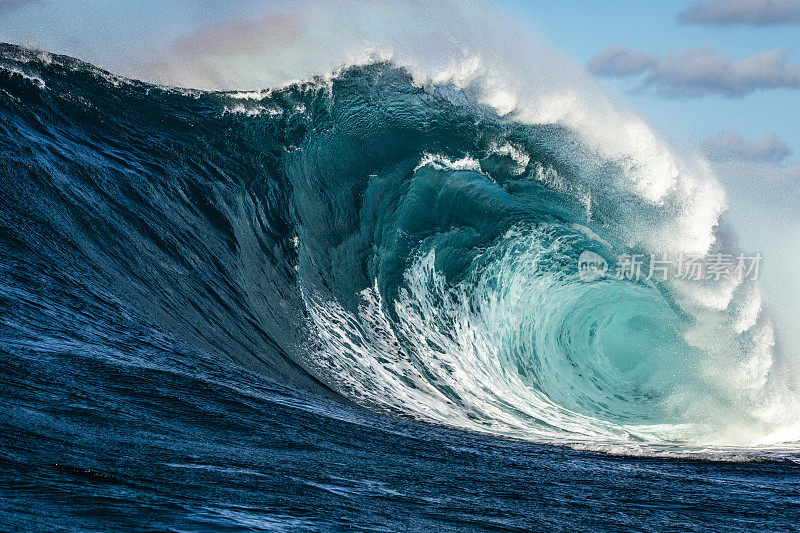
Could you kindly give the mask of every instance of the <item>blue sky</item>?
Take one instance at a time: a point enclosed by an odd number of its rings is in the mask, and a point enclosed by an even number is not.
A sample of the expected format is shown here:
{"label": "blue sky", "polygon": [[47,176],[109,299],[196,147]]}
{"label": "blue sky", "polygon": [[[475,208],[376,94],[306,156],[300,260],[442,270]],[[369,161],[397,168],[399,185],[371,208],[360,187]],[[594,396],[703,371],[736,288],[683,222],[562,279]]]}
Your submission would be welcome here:
{"label": "blue sky", "polygon": [[[542,0],[507,2],[511,8],[528,16],[548,37],[551,42],[584,63],[606,46],[621,45],[658,54],[698,47],[712,46],[717,54],[737,59],[773,49],[796,48],[788,55],[794,64],[800,61],[800,24],[756,26],[747,25],[717,26],[679,23],[677,15],[693,2],[659,1],[575,1],[553,2]],[[777,89],[761,90],[739,98],[729,98],[717,95],[698,97],[664,97],[641,87],[640,78],[601,78],[600,82],[611,95],[631,106],[650,123],[671,137],[687,137],[699,141],[726,130],[738,130],[747,139],[754,139],[774,132],[796,152],[785,161],[797,163],[800,149],[800,89]]]}

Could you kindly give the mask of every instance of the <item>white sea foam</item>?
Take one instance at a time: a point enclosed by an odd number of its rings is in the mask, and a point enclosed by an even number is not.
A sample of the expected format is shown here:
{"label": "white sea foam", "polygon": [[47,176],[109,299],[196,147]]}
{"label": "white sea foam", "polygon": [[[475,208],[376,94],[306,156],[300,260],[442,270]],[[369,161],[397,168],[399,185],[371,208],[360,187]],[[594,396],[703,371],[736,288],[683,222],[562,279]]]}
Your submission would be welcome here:
{"label": "white sea foam", "polygon": [[253,106],[247,106],[239,104],[241,105],[230,106],[226,106],[223,111],[225,114],[235,114],[248,116],[252,117],[261,115],[276,116],[281,115],[283,112],[279,109],[259,105]]}
{"label": "white sea foam", "polygon": [[522,174],[525,170],[530,161],[530,156],[525,151],[520,148],[515,146],[507,142],[501,145],[494,144],[490,149],[490,153],[492,153],[510,158],[515,164],[514,172],[518,175]]}
{"label": "white sea foam", "polygon": [[469,156],[456,160],[452,160],[440,154],[435,154],[425,153],[420,161],[414,170],[415,172],[426,165],[431,165],[436,168],[440,169],[445,168],[453,170],[470,170],[480,172],[481,168],[479,161]]}
{"label": "white sea foam", "polygon": [[10,73],[19,77],[31,83],[41,89],[46,89],[46,84],[44,80],[36,74],[27,72],[19,68],[12,66],[4,65],[0,62],[0,69]]}

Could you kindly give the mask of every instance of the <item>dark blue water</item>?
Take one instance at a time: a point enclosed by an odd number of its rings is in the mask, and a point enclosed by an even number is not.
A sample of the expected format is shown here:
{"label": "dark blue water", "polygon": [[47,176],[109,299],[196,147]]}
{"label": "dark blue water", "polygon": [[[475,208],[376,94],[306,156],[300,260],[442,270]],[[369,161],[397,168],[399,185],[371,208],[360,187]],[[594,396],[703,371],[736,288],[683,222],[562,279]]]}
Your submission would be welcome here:
{"label": "dark blue water", "polygon": [[[613,179],[614,163],[577,164],[590,156],[570,132],[556,126],[527,126],[499,116],[450,87],[418,88],[403,70],[387,63],[345,70],[331,82],[314,80],[252,98],[161,88],[118,78],[71,59],[3,44],[0,57],[0,529],[12,531],[277,531],[796,530],[800,514],[800,464],[790,446],[757,449],[706,445],[703,438],[716,428],[674,401],[675,390],[702,390],[692,377],[697,348],[684,345],[682,335],[691,324],[667,289],[610,280],[589,289],[574,282],[577,253],[586,248],[611,257],[625,238],[614,222],[633,213],[653,219],[663,215],[616,187],[594,192],[589,217],[580,176]],[[553,168],[564,181],[559,185],[527,177],[538,165]],[[722,402],[717,396],[704,405],[715,417]]]}

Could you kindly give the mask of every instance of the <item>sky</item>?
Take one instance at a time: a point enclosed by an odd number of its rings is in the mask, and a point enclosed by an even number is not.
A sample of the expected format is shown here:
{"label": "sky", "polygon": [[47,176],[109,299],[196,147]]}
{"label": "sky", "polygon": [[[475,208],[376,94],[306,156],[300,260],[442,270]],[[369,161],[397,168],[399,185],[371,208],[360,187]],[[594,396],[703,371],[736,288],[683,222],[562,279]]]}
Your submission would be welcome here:
{"label": "sky", "polygon": [[[795,152],[786,158],[786,162],[800,162],[800,125],[797,120],[800,109],[800,18],[800,2],[794,2],[794,23],[753,24],[744,22],[736,24],[703,23],[681,20],[680,14],[690,7],[702,3],[689,1],[652,1],[644,2],[613,0],[592,2],[531,0],[506,3],[512,8],[525,14],[548,36],[549,40],[584,63],[588,63],[603,50],[612,47],[623,47],[661,57],[672,52],[710,47],[716,57],[735,60],[774,50],[787,50],[787,63],[794,67],[794,83],[786,83],[786,87],[760,88],[744,94],[728,94],[710,91],[705,94],[665,90],[656,83],[642,84],[648,74],[631,76],[599,75],[599,79],[606,91],[634,108],[655,127],[675,136],[688,136],[698,142],[726,131],[739,131],[746,140],[755,140],[772,132]],[[744,0],[726,3],[753,6],[756,11],[759,5],[768,2]]]}
{"label": "sky", "polygon": [[[492,0],[496,6],[584,66],[613,101],[641,115],[649,125],[675,145],[697,149],[706,155],[727,192],[730,215],[746,250],[763,252],[774,274],[764,283],[777,305],[794,308],[800,295],[800,82],[800,0],[537,0]],[[205,67],[210,56],[224,63],[235,47],[271,50],[270,62],[288,67],[298,49],[281,50],[282,41],[302,41],[306,36],[291,15],[298,2],[283,0],[0,0],[0,41],[38,46],[49,51],[74,56],[125,76],[170,80],[176,63],[193,61],[195,71]],[[413,13],[414,0],[394,3],[383,0],[388,7],[379,19],[367,22],[390,25]],[[349,20],[328,21],[331,34],[314,36],[319,44],[336,46],[336,29]],[[210,76],[197,82],[212,86],[225,80]],[[171,64],[172,71],[159,71],[159,65]],[[313,50],[300,48],[311,57]]]}

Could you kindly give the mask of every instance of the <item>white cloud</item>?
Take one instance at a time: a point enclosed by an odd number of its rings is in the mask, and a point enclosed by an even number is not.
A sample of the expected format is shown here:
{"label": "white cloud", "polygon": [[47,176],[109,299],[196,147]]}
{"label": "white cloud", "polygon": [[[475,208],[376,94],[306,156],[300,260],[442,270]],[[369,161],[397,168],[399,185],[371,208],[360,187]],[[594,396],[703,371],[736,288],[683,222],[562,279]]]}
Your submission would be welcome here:
{"label": "white cloud", "polygon": [[293,44],[304,35],[306,31],[304,21],[293,13],[273,13],[254,19],[238,19],[227,21],[204,28],[177,40],[175,47],[178,52],[188,57],[217,56],[227,56],[238,54],[258,53]]}
{"label": "white cloud", "polygon": [[800,88],[800,65],[787,62],[788,51],[784,49],[777,49],[757,54],[737,60],[715,55],[711,48],[704,47],[668,53],[648,72],[646,83],[656,86],[658,90],[669,94],[691,96],[699,96],[711,94],[719,94],[730,97],[742,96],[760,89],[779,88]]}
{"label": "white cloud", "polygon": [[[700,96],[717,94],[729,97],[740,97],[762,89],[789,88],[800,89],[800,65],[789,62],[787,58],[789,51],[785,49],[776,49],[736,60],[716,55],[710,47],[703,47],[671,52],[660,58],[655,58],[650,66],[637,70],[630,65],[628,74],[637,74],[645,72],[644,84],[654,87],[660,93],[671,96]],[[626,73],[623,68],[613,69],[615,62],[611,61],[605,70],[597,67],[604,51],[590,61],[589,68],[600,75],[621,75]],[[644,55],[637,56],[634,51],[628,51],[623,55],[617,57],[644,57]]]}
{"label": "white cloud", "polygon": [[297,0],[274,7],[254,18],[246,15],[195,30],[172,42],[162,54],[142,62],[134,76],[160,83],[206,89],[235,89],[254,90],[326,74],[345,64],[355,64],[388,57],[409,50],[424,58],[428,55],[439,57],[441,49],[458,46],[449,33],[455,28],[466,28],[468,11],[473,2],[453,1],[426,3],[414,1],[399,3],[394,0],[351,0],[347,2],[332,0]]}
{"label": "white cloud", "polygon": [[745,24],[759,26],[767,25],[800,23],[800,0],[714,0],[710,1],[697,1],[691,4],[677,16],[680,21],[686,23],[721,25]]}
{"label": "white cloud", "polygon": [[609,46],[601,51],[592,58],[587,65],[588,69],[594,74],[608,76],[636,75],[644,72],[656,64],[656,57],[648,52],[633,50],[623,46]]}
{"label": "white cloud", "polygon": [[792,154],[791,148],[774,133],[767,134],[756,140],[746,140],[738,131],[727,131],[705,140],[702,144],[703,152],[713,161],[746,161],[770,163],[779,163]]}

